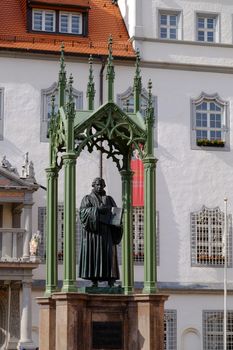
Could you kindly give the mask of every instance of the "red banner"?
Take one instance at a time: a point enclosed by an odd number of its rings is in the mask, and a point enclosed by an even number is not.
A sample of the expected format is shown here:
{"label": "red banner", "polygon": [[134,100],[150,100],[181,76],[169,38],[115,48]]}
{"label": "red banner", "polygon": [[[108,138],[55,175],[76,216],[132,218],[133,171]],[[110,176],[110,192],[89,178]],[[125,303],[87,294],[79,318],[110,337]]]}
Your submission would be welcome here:
{"label": "red banner", "polygon": [[133,178],[133,193],[132,198],[133,196],[132,205],[135,207],[140,206],[144,206],[144,168],[143,163],[139,158],[134,156],[131,160],[131,169],[134,173]]}

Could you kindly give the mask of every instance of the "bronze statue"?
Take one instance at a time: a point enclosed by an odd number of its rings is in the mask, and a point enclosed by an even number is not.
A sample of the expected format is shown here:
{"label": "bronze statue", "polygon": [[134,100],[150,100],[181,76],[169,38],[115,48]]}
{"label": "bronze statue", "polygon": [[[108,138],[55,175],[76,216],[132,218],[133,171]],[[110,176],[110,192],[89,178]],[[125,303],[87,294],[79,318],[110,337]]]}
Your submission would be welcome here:
{"label": "bronze statue", "polygon": [[98,177],[93,180],[92,185],[93,189],[91,193],[82,199],[80,210],[80,217],[82,229],[82,235],[79,265],[79,277],[92,281],[94,287],[98,287],[98,281],[108,281],[109,287],[113,286],[115,281],[119,278],[119,270],[117,256],[117,246],[120,242],[122,237],[122,229],[121,225],[115,225],[111,220],[113,209],[117,205],[111,196],[107,196],[105,190],[105,181],[101,178]]}

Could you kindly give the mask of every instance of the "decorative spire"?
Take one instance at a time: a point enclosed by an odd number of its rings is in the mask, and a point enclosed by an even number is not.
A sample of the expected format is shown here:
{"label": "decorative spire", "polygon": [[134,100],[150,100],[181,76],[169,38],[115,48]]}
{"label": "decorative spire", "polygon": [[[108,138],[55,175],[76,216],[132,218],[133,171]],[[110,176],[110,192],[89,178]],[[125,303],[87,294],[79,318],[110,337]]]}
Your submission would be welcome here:
{"label": "decorative spire", "polygon": [[135,113],[139,111],[140,109],[140,98],[142,85],[141,81],[141,77],[140,62],[140,54],[139,50],[137,50],[136,55],[135,71],[134,82],[134,111]]}
{"label": "decorative spire", "polygon": [[55,96],[56,95],[52,94],[51,99],[51,117],[54,117],[55,115]]}
{"label": "decorative spire", "polygon": [[95,86],[93,74],[93,60],[92,55],[90,55],[89,62],[89,79],[87,87],[87,92],[88,104],[88,108],[89,110],[93,110],[94,108],[94,104],[95,90]]}
{"label": "decorative spire", "polygon": [[74,117],[74,112],[75,108],[74,104],[73,89],[73,77],[71,73],[70,75],[68,85],[68,117]]}
{"label": "decorative spire", "polygon": [[65,65],[64,52],[64,43],[62,43],[61,48],[60,64],[59,79],[59,107],[64,106],[65,102],[65,92],[67,80],[66,75]]}
{"label": "decorative spire", "polygon": [[147,141],[145,147],[145,151],[148,157],[153,157],[154,153],[154,137],[153,133],[154,133],[153,129],[154,121],[154,111],[152,97],[152,83],[151,78],[148,83],[148,101],[146,111],[146,118],[145,118],[147,133]]}
{"label": "decorative spire", "polygon": [[115,75],[113,62],[112,49],[113,40],[111,34],[108,41],[108,49],[109,53],[107,62],[107,77],[106,77],[108,81],[108,101],[113,101],[114,89],[114,84],[113,86]]}
{"label": "decorative spire", "polygon": [[154,111],[152,97],[152,83],[151,79],[149,79],[148,86],[148,100],[146,114],[146,118],[149,123],[152,124],[154,123]]}

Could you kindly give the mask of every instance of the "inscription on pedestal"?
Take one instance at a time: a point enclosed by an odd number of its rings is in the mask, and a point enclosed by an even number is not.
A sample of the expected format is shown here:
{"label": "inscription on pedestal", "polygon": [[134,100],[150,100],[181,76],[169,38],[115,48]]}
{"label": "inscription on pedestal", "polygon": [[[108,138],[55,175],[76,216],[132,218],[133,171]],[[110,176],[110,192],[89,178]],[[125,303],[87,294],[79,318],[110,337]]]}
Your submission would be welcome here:
{"label": "inscription on pedestal", "polygon": [[93,323],[92,321],[92,349],[106,349],[123,350],[123,326],[121,321],[109,322],[98,322],[94,321]]}

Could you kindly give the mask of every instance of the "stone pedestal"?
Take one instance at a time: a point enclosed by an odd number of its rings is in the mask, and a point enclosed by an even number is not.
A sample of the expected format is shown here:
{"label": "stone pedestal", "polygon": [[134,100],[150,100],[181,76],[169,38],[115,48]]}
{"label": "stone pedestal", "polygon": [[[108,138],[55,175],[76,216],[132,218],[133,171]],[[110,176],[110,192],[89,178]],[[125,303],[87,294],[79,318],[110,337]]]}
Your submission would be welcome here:
{"label": "stone pedestal", "polygon": [[164,312],[164,302],[167,300],[168,296],[158,294],[110,295],[104,294],[100,295],[92,294],[66,293],[54,293],[51,298],[38,298],[37,301],[40,306],[40,342],[39,346],[40,350],[62,350],[66,349],[73,350],[94,350],[98,349],[105,350],[111,349],[120,350],[163,350]]}
{"label": "stone pedestal", "polygon": [[39,298],[40,309],[39,320],[39,334],[40,348],[42,349],[46,349],[55,350],[55,328],[56,324],[55,319],[56,319],[55,306],[55,301],[51,298]]}

